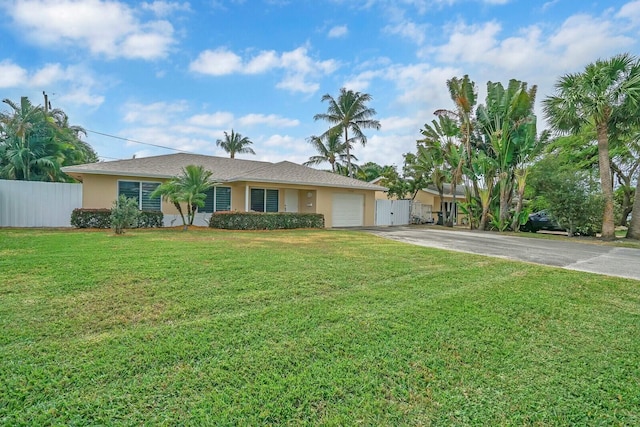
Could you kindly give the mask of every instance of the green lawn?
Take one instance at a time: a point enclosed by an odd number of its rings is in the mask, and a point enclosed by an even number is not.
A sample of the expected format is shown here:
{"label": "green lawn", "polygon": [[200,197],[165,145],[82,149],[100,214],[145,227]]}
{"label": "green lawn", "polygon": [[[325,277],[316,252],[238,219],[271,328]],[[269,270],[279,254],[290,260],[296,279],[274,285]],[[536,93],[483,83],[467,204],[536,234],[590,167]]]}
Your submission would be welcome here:
{"label": "green lawn", "polygon": [[108,232],[0,230],[0,425],[143,425],[261,425],[455,425],[640,425],[640,282],[399,244],[359,232],[317,231],[259,232],[174,231],[132,231],[117,237]]}

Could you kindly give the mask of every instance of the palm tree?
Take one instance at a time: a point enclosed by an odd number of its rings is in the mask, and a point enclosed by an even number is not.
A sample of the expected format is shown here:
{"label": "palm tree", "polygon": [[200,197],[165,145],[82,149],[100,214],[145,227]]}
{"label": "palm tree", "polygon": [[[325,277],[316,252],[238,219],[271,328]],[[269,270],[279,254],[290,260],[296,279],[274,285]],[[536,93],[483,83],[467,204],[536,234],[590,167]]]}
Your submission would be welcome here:
{"label": "palm tree", "polygon": [[97,156],[94,150],[85,142],[80,139],[80,135],[87,133],[80,127],[70,125],[66,114],[61,109],[46,110],[39,106],[34,106],[27,97],[22,97],[19,104],[7,99],[3,100],[13,110],[8,113],[0,113],[0,177],[21,180],[64,181],[71,179],[59,170],[63,166],[85,163],[97,162]]}
{"label": "palm tree", "polygon": [[216,142],[217,146],[223,148],[226,152],[230,154],[230,158],[235,158],[235,153],[241,154],[248,153],[256,155],[254,151],[251,147],[248,147],[254,143],[247,137],[243,137],[240,133],[235,133],[233,129],[229,135],[225,130],[224,134],[225,136],[224,140],[218,139]]}
{"label": "palm tree", "polygon": [[[310,157],[308,161],[304,163],[305,166],[309,166],[321,164],[327,162],[331,165],[332,172],[336,173],[336,166],[347,160],[347,145],[341,141],[339,132],[334,132],[330,133],[325,133],[322,137],[312,136],[307,140],[314,148],[318,154]],[[356,156],[351,155],[352,160],[357,160]]]}
{"label": "palm tree", "polygon": [[606,60],[600,60],[588,65],[582,73],[568,74],[560,78],[555,86],[556,94],[545,99],[544,104],[545,115],[555,130],[564,133],[579,133],[582,128],[590,123],[595,125],[598,144],[598,158],[601,187],[605,202],[602,229],[602,239],[611,240],[615,238],[613,188],[609,149],[609,130],[615,127],[616,118],[624,120],[617,112],[622,109],[628,109],[630,104],[637,106],[640,102],[640,63],[636,58],[628,54],[621,54]]}
{"label": "palm tree", "polygon": [[178,212],[182,220],[184,230],[187,230],[187,221],[185,218],[181,203],[185,202],[184,196],[179,187],[176,179],[172,179],[161,184],[151,193],[150,197],[153,198],[161,197],[165,201],[172,203]]}
{"label": "palm tree", "polygon": [[[314,120],[324,120],[333,125],[323,136],[334,132],[344,134],[344,142],[346,146],[347,168],[350,177],[352,176],[351,155],[350,151],[352,147],[352,142],[359,141],[363,146],[367,143],[367,139],[362,130],[368,128],[379,130],[381,126],[379,121],[371,119],[375,116],[376,112],[373,108],[366,107],[366,103],[371,101],[372,97],[368,94],[340,88],[340,94],[337,99],[328,94],[324,95],[321,100],[323,102],[328,101],[327,113],[317,114],[314,116]],[[349,132],[354,135],[350,140]]]}
{"label": "palm tree", "polygon": [[3,127],[3,132],[5,135],[5,159],[3,166],[5,176],[8,177],[13,175],[13,179],[19,179],[30,180],[30,175],[34,154],[29,145],[32,134],[46,122],[44,110],[38,106],[33,106],[27,97],[21,97],[19,105],[8,99],[3,99],[3,102],[10,106],[12,110],[12,114],[3,113],[0,117]]}
{"label": "palm tree", "polygon": [[[426,150],[432,152],[431,156],[435,159],[440,159],[442,164],[446,166],[446,175],[450,182],[453,199],[452,206],[456,206],[456,189],[458,184],[462,182],[463,168],[465,160],[465,149],[464,145],[458,143],[460,136],[460,129],[456,121],[446,115],[440,115],[437,120],[433,120],[431,125],[425,124],[424,129],[420,131],[425,137],[417,142],[423,144]],[[452,227],[454,220],[454,209],[445,218],[445,225]],[[440,180],[443,176],[437,176]]]}
{"label": "palm tree", "polygon": [[[182,169],[182,174],[160,185],[151,195],[151,197],[160,197],[174,204],[181,216],[183,222],[184,230],[186,230],[188,225],[193,225],[193,223],[198,207],[203,207],[206,196],[206,191],[216,184],[211,179],[212,172],[205,170],[203,166],[188,165]],[[183,202],[187,208],[187,218],[185,219],[181,205]]]}

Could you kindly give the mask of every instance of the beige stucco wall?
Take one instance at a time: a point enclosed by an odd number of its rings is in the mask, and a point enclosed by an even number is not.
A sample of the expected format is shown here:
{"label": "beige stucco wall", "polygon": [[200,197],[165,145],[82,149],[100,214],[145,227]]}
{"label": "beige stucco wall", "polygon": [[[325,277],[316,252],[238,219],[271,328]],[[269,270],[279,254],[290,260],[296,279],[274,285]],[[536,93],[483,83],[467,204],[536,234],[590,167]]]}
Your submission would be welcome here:
{"label": "beige stucco wall", "polygon": [[[163,181],[159,179],[134,177],[128,176],[94,175],[83,175],[83,208],[111,208],[114,202],[117,198],[117,183],[119,180],[132,181],[155,182],[162,183]],[[174,206],[163,201],[161,201],[161,209],[166,213],[177,213]]]}
{"label": "beige stucco wall", "polygon": [[[247,188],[274,189],[279,190],[279,211],[285,212],[285,189],[294,189],[298,191],[298,212],[307,213],[316,213],[316,191],[314,187],[290,184],[285,185],[281,184],[253,182],[240,182],[222,185],[231,187],[232,210],[237,211],[245,211],[245,197]],[[310,197],[306,196],[310,193]]]}
{"label": "beige stucco wall", "polygon": [[[331,227],[332,221],[332,213],[333,193],[364,194],[364,226],[374,226],[376,195],[374,191],[321,187],[315,187],[291,184],[280,184],[253,182],[236,182],[222,185],[231,187],[231,206],[234,211],[245,211],[245,197],[247,189],[255,188],[274,189],[279,190],[279,211],[283,212],[285,208],[285,189],[298,189],[298,211],[305,213],[319,213],[324,215],[326,227]],[[117,197],[117,184],[118,180],[153,182],[162,182],[161,178],[157,179],[126,176],[98,175],[83,175],[83,208],[111,208],[114,201]],[[170,215],[179,214],[172,204],[162,201],[161,208],[164,213]]]}

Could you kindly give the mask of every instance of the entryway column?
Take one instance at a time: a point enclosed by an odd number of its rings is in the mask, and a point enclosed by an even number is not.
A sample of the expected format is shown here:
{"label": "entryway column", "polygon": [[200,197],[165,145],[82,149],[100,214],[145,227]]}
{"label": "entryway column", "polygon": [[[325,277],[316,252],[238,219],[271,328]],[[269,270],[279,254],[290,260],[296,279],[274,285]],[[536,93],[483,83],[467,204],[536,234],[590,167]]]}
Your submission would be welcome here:
{"label": "entryway column", "polygon": [[249,208],[250,190],[248,183],[245,187],[245,212],[249,212]]}

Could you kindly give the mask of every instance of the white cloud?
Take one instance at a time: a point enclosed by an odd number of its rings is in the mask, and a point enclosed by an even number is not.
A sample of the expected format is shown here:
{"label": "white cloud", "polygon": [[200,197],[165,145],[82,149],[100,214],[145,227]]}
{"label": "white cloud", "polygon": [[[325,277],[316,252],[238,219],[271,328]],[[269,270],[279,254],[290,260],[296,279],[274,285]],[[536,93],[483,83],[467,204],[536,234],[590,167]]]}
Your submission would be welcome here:
{"label": "white cloud", "polygon": [[402,167],[402,154],[416,151],[416,141],[419,128],[412,133],[384,134],[376,134],[368,138],[367,144],[364,147],[360,146],[355,147],[354,153],[359,160],[359,164],[365,163],[371,161],[383,165],[394,164],[400,168]]}
{"label": "white cloud", "polygon": [[344,87],[348,89],[361,92],[366,91],[369,87],[373,79],[384,75],[384,70],[368,70],[361,73],[353,77],[346,82],[345,81]]}
{"label": "white cloud", "polygon": [[7,60],[0,62],[0,88],[8,88],[17,87],[25,83],[27,79],[27,70],[16,64],[10,61]]}
{"label": "white cloud", "polygon": [[327,35],[330,38],[338,38],[345,37],[348,33],[348,27],[345,25],[341,25],[339,26],[335,26],[330,29]]}
{"label": "white cloud", "polygon": [[[173,28],[169,22],[165,21],[159,21],[143,26],[150,31],[142,31],[131,34],[121,42],[122,56],[130,59],[134,59],[138,58],[148,60],[154,59],[169,46],[173,43],[172,36],[173,32]],[[164,53],[159,55],[164,57]]]}
{"label": "white cloud", "polygon": [[576,15],[567,19],[559,30],[548,41],[551,48],[557,52],[557,57],[553,59],[553,62],[560,65],[564,68],[573,68],[577,65],[583,65],[595,59],[612,51],[621,51],[636,43],[634,39],[616,33],[615,24],[609,20],[596,18],[586,15]]}
{"label": "white cloud", "polygon": [[271,50],[272,51],[264,51],[259,54],[248,62],[244,70],[245,73],[250,74],[258,74],[266,72],[274,68],[279,66],[280,60],[279,56],[275,51]]}
{"label": "white cloud", "polygon": [[104,103],[105,97],[101,95],[96,95],[90,92],[87,88],[81,87],[76,87],[70,89],[64,94],[59,97],[58,101],[66,103],[96,107]]}
{"label": "white cloud", "polygon": [[238,123],[241,126],[250,126],[265,125],[271,127],[295,127],[300,124],[299,120],[295,119],[290,119],[286,118],[273,114],[266,115],[262,114],[249,114],[239,118]]}
{"label": "white cloud", "polygon": [[199,126],[208,127],[222,128],[226,128],[231,127],[234,121],[234,115],[229,112],[217,112],[212,114],[199,114],[192,117],[188,119],[188,123]]}
{"label": "white cloud", "polygon": [[247,127],[264,126],[280,128],[285,127],[295,127],[300,124],[299,120],[286,118],[273,114],[266,115],[253,113],[237,118],[231,112],[217,112],[210,114],[200,114],[192,116],[188,119],[188,123],[197,126],[209,128],[218,128],[227,129],[235,127]]}
{"label": "white cloud", "polygon": [[419,25],[414,22],[408,21],[403,21],[392,25],[389,25],[383,28],[383,31],[390,34],[395,34],[407,39],[419,45],[423,44],[425,40],[426,29],[426,25]]}
{"label": "white cloud", "polygon": [[48,47],[56,47],[64,45],[88,49],[93,55],[102,55],[108,58],[124,57],[129,58],[154,59],[164,57],[174,42],[172,25],[166,21],[139,22],[134,10],[127,5],[116,1],[86,0],[81,2],[72,0],[49,1],[45,0],[19,0],[5,7],[7,13],[13,20],[22,35],[34,43]]}
{"label": "white cloud", "polygon": [[309,80],[333,73],[339,66],[337,62],[333,60],[317,61],[309,56],[307,47],[303,46],[296,49],[279,54],[274,51],[263,51],[249,60],[245,61],[237,54],[225,48],[203,51],[189,66],[190,70],[197,73],[216,76],[226,75],[235,73],[246,74],[255,74],[264,73],[274,69],[284,70],[285,74],[281,81],[277,84],[278,88],[284,89],[294,92],[313,93],[317,91],[320,86],[315,82]]}
{"label": "white cloud", "polygon": [[[124,129],[119,133],[128,136],[136,141],[147,142],[166,147],[170,147],[178,150],[190,152],[201,152],[211,154],[215,152],[216,148],[215,141],[191,136],[191,135],[178,134],[160,126],[153,126],[149,127],[139,127]],[[162,154],[167,154],[167,150],[162,150],[159,154],[155,148],[141,148],[140,152],[153,155]],[[129,141],[126,145],[130,147],[143,147],[145,146]]]}
{"label": "white cloud", "polygon": [[174,116],[187,110],[188,106],[186,101],[178,101],[176,102],[158,102],[150,104],[144,104],[132,102],[125,104],[124,109],[124,116],[123,120],[127,123],[134,123],[146,125],[165,125],[173,122]]}
{"label": "white cloud", "polygon": [[148,10],[152,12],[156,15],[160,17],[164,17],[169,16],[174,13],[183,11],[187,12],[191,10],[190,4],[188,2],[182,3],[177,2],[159,1],[150,2],[143,2],[140,7],[144,10]]}
{"label": "white cloud", "polygon": [[206,50],[200,53],[197,59],[190,64],[189,68],[190,70],[198,73],[216,76],[231,74],[242,70],[242,60],[239,56],[225,48],[219,48],[215,50]]}
{"label": "white cloud", "polygon": [[385,133],[389,132],[402,130],[407,131],[415,131],[421,127],[424,123],[424,119],[420,118],[404,116],[403,117],[397,116],[393,116],[380,119],[381,128]]}
{"label": "white cloud", "polygon": [[95,93],[96,87],[101,85],[93,76],[92,72],[84,67],[71,65],[64,68],[61,64],[46,64],[42,68],[30,71],[10,61],[1,61],[0,66],[0,88],[17,88],[24,87],[40,91],[45,89],[52,93],[56,93],[56,100],[78,105],[93,106],[98,106],[104,102],[104,97]]}
{"label": "white cloud", "polygon": [[624,5],[620,10],[616,16],[620,18],[624,18],[628,19],[635,24],[640,23],[640,0],[635,0],[637,1],[632,1]]}
{"label": "white cloud", "polygon": [[484,61],[486,54],[497,44],[497,36],[501,30],[501,25],[494,21],[478,25],[468,26],[462,23],[455,25],[450,32],[448,43],[442,46],[437,49],[438,57],[441,62],[473,62]]}

